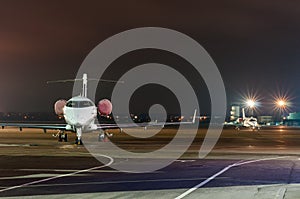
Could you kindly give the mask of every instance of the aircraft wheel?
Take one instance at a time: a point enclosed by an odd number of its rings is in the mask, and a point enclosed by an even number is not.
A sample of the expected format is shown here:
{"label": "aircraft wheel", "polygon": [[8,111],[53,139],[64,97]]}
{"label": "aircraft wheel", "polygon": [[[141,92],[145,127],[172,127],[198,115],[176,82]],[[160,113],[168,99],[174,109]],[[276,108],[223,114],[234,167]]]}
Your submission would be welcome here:
{"label": "aircraft wheel", "polygon": [[68,135],[66,134],[64,134],[64,139],[63,137],[64,142],[68,142]]}
{"label": "aircraft wheel", "polygon": [[81,138],[80,140],[77,138],[76,137],[75,144],[78,145],[82,145],[83,144]]}
{"label": "aircraft wheel", "polygon": [[63,141],[62,136],[61,132],[60,134],[59,132],[58,138],[58,142],[62,142]]}
{"label": "aircraft wheel", "polygon": [[105,137],[105,133],[101,132],[103,133],[99,133],[98,140],[99,141],[103,141],[104,140],[106,136]]}

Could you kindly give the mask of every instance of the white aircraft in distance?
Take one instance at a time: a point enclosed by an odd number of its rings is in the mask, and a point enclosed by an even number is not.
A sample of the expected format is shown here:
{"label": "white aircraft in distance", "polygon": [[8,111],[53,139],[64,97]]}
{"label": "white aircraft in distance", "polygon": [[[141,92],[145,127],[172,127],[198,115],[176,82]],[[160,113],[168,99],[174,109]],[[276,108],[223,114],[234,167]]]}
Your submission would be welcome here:
{"label": "white aircraft in distance", "polygon": [[255,129],[259,130],[261,126],[258,124],[257,120],[258,119],[252,116],[250,117],[246,117],[245,115],[245,111],[243,107],[242,110],[242,118],[238,118],[235,122],[231,123],[228,123],[224,125],[231,126],[236,126],[234,127],[238,130],[243,127],[250,128],[251,130],[255,130]]}
{"label": "white aircraft in distance", "polygon": [[[61,82],[78,81],[82,81],[82,91],[81,95],[73,97],[67,101],[65,100],[59,100],[54,104],[55,114],[64,116],[66,124],[40,124],[18,123],[0,123],[2,129],[7,126],[16,127],[20,128],[20,132],[24,128],[36,128],[43,129],[45,133],[47,129],[55,129],[60,131],[57,134],[59,141],[67,141],[67,134],[65,134],[65,131],[75,132],[77,137],[75,143],[81,146],[82,142],[82,133],[86,132],[95,131],[100,129],[104,130],[108,129],[136,127],[136,125],[130,124],[96,124],[95,121],[97,118],[97,110],[101,116],[106,116],[112,113],[112,104],[108,99],[104,99],[100,100],[97,107],[87,96],[87,86],[88,80],[97,80],[95,79],[88,79],[87,74],[83,74],[82,79],[71,79],[67,80],[49,81],[52,82]],[[144,127],[151,126],[177,125],[179,124],[191,124],[195,123],[196,113],[196,109],[193,116],[192,122],[170,122],[142,123],[138,125]],[[99,140],[102,140],[111,135],[101,131],[99,135]],[[105,81],[117,83],[119,81],[104,80],[99,81]]]}

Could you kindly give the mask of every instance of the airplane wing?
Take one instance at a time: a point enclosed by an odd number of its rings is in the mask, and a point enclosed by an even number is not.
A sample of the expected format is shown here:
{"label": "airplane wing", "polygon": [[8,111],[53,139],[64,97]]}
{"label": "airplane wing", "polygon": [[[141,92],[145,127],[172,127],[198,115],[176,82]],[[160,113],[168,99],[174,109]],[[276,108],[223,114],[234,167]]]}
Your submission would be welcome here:
{"label": "airplane wing", "polygon": [[144,122],[146,123],[132,123],[125,124],[127,123],[119,124],[99,124],[97,125],[98,129],[107,129],[124,128],[143,127],[158,126],[162,126],[160,127],[175,125],[188,124],[192,124],[195,122],[150,122],[148,123]]}
{"label": "airplane wing", "polygon": [[[97,129],[110,129],[123,128],[140,127],[159,126],[177,125],[186,124],[191,124],[195,123],[196,115],[196,109],[193,116],[192,122],[159,122],[139,123],[135,123],[125,124],[127,123],[121,124],[97,124]],[[11,122],[13,123],[0,123],[0,125],[2,129],[6,127],[15,127],[20,128],[21,131],[23,127],[24,128],[30,128],[43,129],[45,133],[47,129],[60,130],[69,130],[67,129],[66,128],[67,124],[41,124],[35,123],[37,124],[27,123],[15,123]]]}
{"label": "airplane wing", "polygon": [[[125,124],[127,123],[121,124],[98,124],[97,127],[98,131],[100,129],[110,129],[125,128],[140,127],[159,126],[177,125],[184,124],[191,124],[194,122],[165,122],[167,123],[162,122],[158,122],[154,123],[150,122],[151,123],[141,123]],[[2,128],[3,129],[6,127],[16,127],[20,129],[21,132],[23,128],[28,128],[43,129],[44,131],[49,130],[67,130],[66,127],[67,124],[41,124],[13,123],[0,123],[0,125]]]}
{"label": "airplane wing", "polygon": [[224,123],[223,126],[226,127],[233,127],[237,128],[245,126],[241,123]]}
{"label": "airplane wing", "polygon": [[68,124],[40,124],[24,123],[15,123],[11,122],[13,123],[0,123],[0,125],[2,128],[2,129],[6,127],[15,127],[20,128],[21,131],[22,129],[23,128],[31,128],[44,129],[44,131],[48,129],[59,130],[66,130],[66,125]]}
{"label": "airplane wing", "polygon": [[194,124],[195,122],[197,110],[195,110],[194,113],[193,117],[191,122],[153,122],[137,123],[133,123],[125,124],[127,123],[121,124],[99,124],[97,125],[98,129],[107,129],[124,128],[141,127],[162,126],[161,127],[174,125],[189,124]]}

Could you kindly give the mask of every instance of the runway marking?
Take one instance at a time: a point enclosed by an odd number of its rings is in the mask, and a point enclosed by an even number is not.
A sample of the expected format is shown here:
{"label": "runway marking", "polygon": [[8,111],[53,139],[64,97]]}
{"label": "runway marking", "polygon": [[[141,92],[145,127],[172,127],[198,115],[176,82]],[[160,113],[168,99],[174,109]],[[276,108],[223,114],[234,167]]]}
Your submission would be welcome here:
{"label": "runway marking", "polygon": [[0,147],[14,147],[23,146],[21,147],[25,146],[28,147],[31,145],[29,144],[0,144]]}
{"label": "runway marking", "polygon": [[217,177],[233,167],[237,167],[243,165],[257,162],[271,160],[285,158],[289,156],[281,156],[283,157],[266,158],[254,160],[247,161],[243,162],[239,161],[226,167],[217,173],[208,178],[202,182],[191,188],[186,191],[180,195],[175,198],[176,199],[181,199],[188,195],[189,194],[195,191],[199,188],[203,186]]}
{"label": "runway marking", "polygon": [[107,158],[110,160],[107,164],[96,167],[94,167],[87,169],[81,170],[71,173],[59,175],[52,177],[44,179],[31,182],[19,185],[6,188],[5,189],[1,189],[0,192],[8,191],[11,190],[24,187],[31,185],[37,184],[39,183],[48,181],[60,178],[72,176],[77,174],[87,172],[98,169],[109,166],[114,162],[113,158],[110,157],[105,155],[100,155]]}
{"label": "runway marking", "polygon": [[283,199],[285,195],[287,189],[285,187],[281,187],[277,192],[275,198],[276,199]]}
{"label": "runway marking", "polygon": [[[63,169],[17,169],[20,171],[33,171],[48,172],[76,172],[81,170]],[[123,173],[122,171],[114,170],[93,170],[89,172],[94,173],[100,173],[109,172],[116,173],[118,172]]]}
{"label": "runway marking", "polygon": [[[59,174],[43,173],[39,173],[41,174],[36,174],[28,175],[18,176],[4,177],[0,177],[0,180],[6,180],[21,179],[37,178],[41,178],[50,177],[56,176]],[[78,174],[75,176],[85,176],[85,174]]]}
{"label": "runway marking", "polygon": [[175,162],[179,162],[183,163],[188,162],[194,162],[196,160],[175,160]]}

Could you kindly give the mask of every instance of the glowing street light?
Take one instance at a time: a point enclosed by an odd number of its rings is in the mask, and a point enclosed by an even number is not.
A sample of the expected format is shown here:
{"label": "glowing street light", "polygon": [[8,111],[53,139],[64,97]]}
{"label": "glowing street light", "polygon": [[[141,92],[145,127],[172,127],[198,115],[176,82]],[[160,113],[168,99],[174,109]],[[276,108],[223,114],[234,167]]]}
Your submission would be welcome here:
{"label": "glowing street light", "polygon": [[285,112],[290,106],[290,102],[285,98],[281,98],[283,97],[275,99],[274,100],[274,110],[280,111],[281,112]]}
{"label": "glowing street light", "polygon": [[286,108],[284,107],[288,104],[287,103],[285,100],[281,99],[277,100],[276,103],[277,107],[282,108]]}
{"label": "glowing street light", "polygon": [[256,103],[253,99],[249,99],[246,101],[246,105],[250,108],[252,109],[255,108],[256,104]]}
{"label": "glowing street light", "polygon": [[254,110],[257,106],[257,103],[255,99],[250,99],[252,98],[248,99],[245,101],[245,103],[246,107],[250,109],[250,113],[253,117]]}
{"label": "glowing street light", "polygon": [[274,100],[274,110],[276,111],[275,114],[275,121],[280,122],[282,122],[283,117],[284,119],[284,114],[287,110],[289,108],[290,102],[288,102],[286,98],[282,97],[280,97]]}
{"label": "glowing street light", "polygon": [[290,109],[292,105],[291,100],[295,97],[290,96],[286,90],[280,90],[278,91],[272,95],[273,107],[274,111],[282,113],[286,113],[287,111],[291,111],[288,109]]}
{"label": "glowing street light", "polygon": [[253,116],[255,110],[256,113],[258,107],[260,106],[260,98],[257,92],[253,90],[254,91],[250,91],[246,90],[246,93],[245,93],[241,95],[242,99],[241,104],[245,110],[247,110],[250,115]]}

